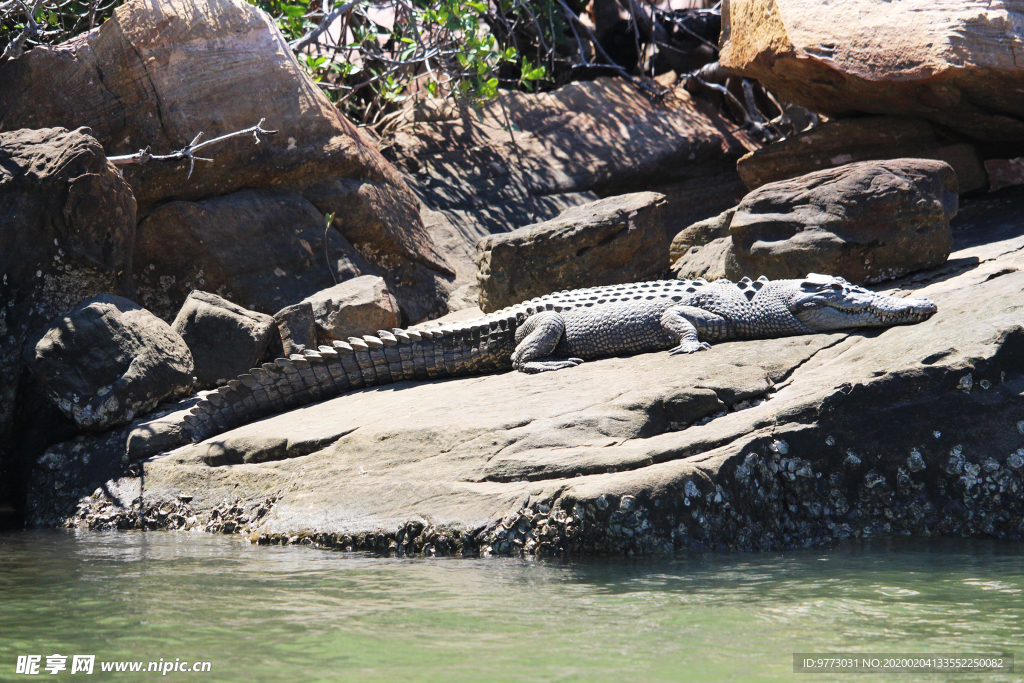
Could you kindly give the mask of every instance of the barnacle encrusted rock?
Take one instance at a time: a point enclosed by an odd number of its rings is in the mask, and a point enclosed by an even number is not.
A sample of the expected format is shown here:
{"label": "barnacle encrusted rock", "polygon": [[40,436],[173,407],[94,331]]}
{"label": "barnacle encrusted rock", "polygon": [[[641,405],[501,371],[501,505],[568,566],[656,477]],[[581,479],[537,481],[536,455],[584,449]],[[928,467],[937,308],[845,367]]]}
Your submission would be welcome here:
{"label": "barnacle encrusted rock", "polygon": [[131,301],[114,295],[100,295],[84,301],[66,315],[56,319],[24,347],[23,358],[35,380],[58,408],[84,430],[100,431],[128,423],[137,416],[149,412],[162,401],[188,394],[193,384],[193,358],[186,343],[169,325]]}
{"label": "barnacle encrusted rock", "polygon": [[[15,447],[12,431],[15,426],[16,405],[21,412],[16,428],[31,431],[36,423],[48,422],[42,411],[31,409],[32,400],[18,395],[23,368],[20,350],[30,334],[54,317],[72,309],[84,298],[106,292],[124,292],[130,285],[131,252],[135,236],[136,204],[130,188],[115,167],[107,161],[101,144],[85,129],[72,130],[57,128],[11,130],[9,122],[0,129],[0,499],[18,499],[27,465]],[[42,429],[53,435],[60,432],[47,423]]]}

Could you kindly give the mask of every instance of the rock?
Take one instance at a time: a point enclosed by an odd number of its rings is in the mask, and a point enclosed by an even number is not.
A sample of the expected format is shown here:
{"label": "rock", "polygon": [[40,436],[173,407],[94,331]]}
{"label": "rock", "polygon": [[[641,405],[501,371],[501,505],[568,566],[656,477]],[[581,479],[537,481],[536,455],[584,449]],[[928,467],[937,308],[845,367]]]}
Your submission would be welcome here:
{"label": "rock", "polygon": [[448,308],[450,312],[455,312],[470,309],[478,308],[479,304],[479,286],[475,283],[471,283],[462,286],[451,292],[448,299]]}
{"label": "rock", "polygon": [[961,194],[988,187],[986,170],[974,145],[960,142],[940,132],[936,127],[924,120],[896,117],[880,116],[831,121],[747,154],[737,162],[737,171],[748,187],[753,190],[767,183],[791,178],[815,171],[859,161],[896,159],[901,157],[935,159],[948,163],[955,170]]}
{"label": "rock", "polygon": [[214,294],[197,290],[190,294],[171,325],[172,329],[182,337],[192,354],[197,388],[212,388],[245,373],[263,359],[276,333],[276,324],[272,316],[248,310]]}
{"label": "rock", "polygon": [[728,278],[767,276],[771,279],[801,277],[812,271],[841,276],[854,283],[878,282],[944,263],[952,246],[949,221],[956,213],[958,203],[956,177],[950,165],[933,160],[902,159],[853,163],[762,186],[742,199],[729,225],[733,246],[724,266]]}
{"label": "rock", "polygon": [[678,279],[694,279],[701,278],[712,280],[726,277],[726,260],[732,250],[732,239],[728,228],[737,208],[734,207],[716,216],[696,223],[684,229],[675,236],[670,246],[671,273]]}
{"label": "rock", "polygon": [[678,279],[692,279],[703,278],[709,281],[726,277],[727,269],[727,263],[735,262],[732,237],[717,237],[706,244],[691,246],[674,261],[671,267],[672,276]]}
{"label": "rock", "polygon": [[986,159],[984,165],[989,181],[989,191],[994,192],[1006,187],[1024,185],[1024,156],[1010,159]]}
{"label": "rock", "polygon": [[[585,554],[660,553],[684,548],[770,550],[826,545],[845,538],[914,535],[976,536],[1020,541],[1024,513],[1023,436],[1017,425],[1024,413],[1024,333],[1020,292],[1024,287],[1024,239],[1018,226],[1023,193],[969,202],[955,221],[956,250],[948,263],[895,284],[902,292],[935,300],[939,313],[922,324],[881,330],[725,343],[689,357],[658,353],[588,362],[570,370],[532,375],[515,373],[396,385],[357,392],[254,423],[138,464],[142,475],[113,475],[93,502],[71,492],[95,492],[75,476],[83,453],[92,453],[91,467],[125,456],[125,445],[103,446],[98,436],[53,447],[35,475],[30,519],[70,525],[142,524],[151,505],[173,507],[186,496],[200,528],[220,517],[227,499],[243,510],[262,510],[233,529],[258,543],[291,542],[398,553]],[[125,503],[109,522],[99,522],[76,509],[111,498]],[[960,377],[974,375],[974,391],[956,390]],[[145,508],[132,503],[145,481]],[[961,471],[945,471],[955,452]],[[915,449],[923,462],[907,460]]]}
{"label": "rock", "polygon": [[550,292],[580,287],[624,283],[657,278],[667,270],[668,239],[661,218],[664,196],[656,193],[642,192],[608,198],[564,211],[557,218],[510,232],[491,235],[481,240],[478,246],[478,278],[481,310],[489,312]]}
{"label": "rock", "polygon": [[303,303],[310,304],[314,323],[314,337],[318,344],[329,345],[334,341],[344,341],[350,337],[374,334],[379,330],[390,330],[400,325],[400,317],[396,300],[390,293],[384,280],[378,277],[362,276],[321,291],[305,299]]}
{"label": "rock", "polygon": [[292,190],[246,190],[199,202],[170,202],[160,206],[140,222],[133,263],[139,302],[164,319],[171,320],[193,288],[208,291],[253,310],[270,315],[338,281],[377,271],[335,229],[326,229],[323,215],[306,199]]}
{"label": "rock", "polygon": [[[396,193],[395,188],[349,179],[335,179],[312,186],[303,193],[323,214],[334,214],[334,227],[377,267],[377,271],[386,274],[393,291],[401,294],[401,304],[409,319],[415,321],[441,310],[437,293],[447,287],[446,278],[456,273],[443,252],[426,232],[419,213],[413,205],[399,202],[397,197],[389,201],[386,195]],[[383,204],[398,207],[384,221],[377,207]]]}
{"label": "rock", "polygon": [[126,423],[154,408],[160,402],[188,394],[193,384],[193,362],[191,354],[183,339],[163,321],[131,301],[112,295],[100,295],[86,300],[65,316],[55,320],[25,347],[22,358],[35,379],[58,408],[81,428],[99,432]]}
{"label": "rock", "polygon": [[[21,350],[30,334],[56,316],[66,313],[83,299],[104,292],[130,293],[130,262],[135,233],[136,205],[130,189],[115,168],[107,162],[100,143],[85,130],[48,129],[34,130],[9,130],[7,125],[0,134],[0,303],[0,425],[0,502],[11,501],[20,509],[19,490],[24,484],[24,465],[40,453],[25,451],[12,437],[12,423],[22,371]],[[23,415],[21,427],[32,431],[32,414]],[[50,429],[48,434],[60,436],[62,431]]]}
{"label": "rock", "polygon": [[705,246],[715,240],[730,237],[729,226],[737,207],[732,207],[721,214],[693,224],[679,232],[672,240],[669,251],[670,261],[674,263],[678,259],[691,252],[692,248]]}
{"label": "rock", "polygon": [[294,353],[300,353],[306,349],[315,350],[317,345],[317,328],[312,306],[310,302],[304,301],[284,308],[277,312],[274,317],[280,336],[284,356],[286,357]]}
{"label": "rock", "polygon": [[398,166],[424,206],[423,218],[429,232],[448,257],[458,275],[452,289],[476,282],[476,243],[483,237],[554,218],[563,210],[607,196],[648,189],[667,195],[663,218],[670,239],[680,228],[734,206],[746,191],[735,170],[735,159],[756,145],[704,104],[680,87],[656,103],[623,79],[604,77],[573,83],[545,93],[501,91],[498,99],[478,109],[461,111],[445,103],[423,101],[400,112],[389,124],[390,145],[382,152]]}
{"label": "rock", "polygon": [[872,0],[852,0],[828,5],[812,0],[731,0],[723,5],[720,65],[735,73],[758,80],[780,98],[830,115],[863,112],[925,118],[980,141],[1024,141],[1024,102],[1017,94],[1024,82],[1016,50],[1022,38],[1016,7],[1004,4],[936,3],[925,0],[883,3]]}
{"label": "rock", "polygon": [[[155,154],[179,149],[201,131],[207,139],[252,126],[265,117],[265,126],[281,132],[257,145],[246,135],[209,149],[214,163],[199,163],[190,177],[188,162],[126,166],[123,171],[139,203],[140,215],[148,215],[166,202],[198,202],[247,190],[275,188],[304,194],[321,214],[335,212],[335,226],[368,248],[363,254],[379,268],[414,321],[443,308],[444,279],[451,272],[420,221],[415,198],[396,171],[310,80],[268,15],[243,0],[214,0],[197,4],[178,0],[130,0],[116,9],[112,17],[97,29],[56,47],[40,46],[0,66],[0,119],[6,127],[89,126],[110,155],[131,153],[148,146]],[[262,311],[271,313],[331,283],[327,282]],[[185,299],[186,291],[161,314],[169,319]],[[252,241],[244,230],[233,236],[240,243]],[[239,298],[217,291],[228,298],[250,306],[248,297]],[[179,282],[190,277],[190,273],[171,273]],[[232,283],[234,289],[245,290],[245,284]]]}

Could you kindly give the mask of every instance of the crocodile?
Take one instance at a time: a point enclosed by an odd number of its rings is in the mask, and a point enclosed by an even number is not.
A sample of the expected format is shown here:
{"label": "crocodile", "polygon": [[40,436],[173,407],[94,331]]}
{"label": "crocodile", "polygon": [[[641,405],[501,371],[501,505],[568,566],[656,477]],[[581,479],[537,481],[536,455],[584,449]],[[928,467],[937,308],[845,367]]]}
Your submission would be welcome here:
{"label": "crocodile", "polygon": [[674,354],[692,354],[708,349],[713,342],[817,333],[848,328],[919,323],[934,314],[937,306],[927,299],[897,298],[876,293],[833,276],[811,274],[800,280],[743,279],[739,281],[665,280],[567,290],[543,296],[470,320],[440,324],[433,322],[340,341],[256,367],[199,399],[183,416],[177,433],[195,443],[249,422],[358,389],[411,380],[424,380],[518,370],[529,374],[573,368],[586,360],[667,350]]}

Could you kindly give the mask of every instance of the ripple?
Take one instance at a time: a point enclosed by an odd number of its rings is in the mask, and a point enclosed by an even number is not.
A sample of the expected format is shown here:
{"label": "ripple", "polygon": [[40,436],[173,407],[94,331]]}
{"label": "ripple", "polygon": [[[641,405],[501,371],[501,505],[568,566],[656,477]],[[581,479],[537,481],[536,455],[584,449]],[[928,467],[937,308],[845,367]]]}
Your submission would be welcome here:
{"label": "ripple", "polygon": [[366,680],[473,681],[570,680],[587,681],[792,680],[792,651],[1011,652],[1024,635],[1024,550],[1019,545],[951,540],[855,543],[823,551],[758,554],[680,554],[671,558],[563,562],[508,559],[399,559],[286,547],[255,547],[237,538],[173,533],[20,533],[0,536],[0,667],[20,653],[95,653],[98,659],[208,659],[221,674],[213,680],[306,681]]}

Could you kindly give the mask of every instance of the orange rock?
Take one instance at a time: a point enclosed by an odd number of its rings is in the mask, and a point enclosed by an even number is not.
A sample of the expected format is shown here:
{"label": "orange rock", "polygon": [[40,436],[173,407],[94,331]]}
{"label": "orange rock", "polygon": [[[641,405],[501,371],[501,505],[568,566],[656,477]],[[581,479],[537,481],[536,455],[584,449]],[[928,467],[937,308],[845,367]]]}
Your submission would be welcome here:
{"label": "orange rock", "polygon": [[724,4],[720,64],[729,70],[756,79],[785,100],[828,114],[864,112],[926,118],[979,140],[1024,141],[1024,101],[1019,94],[1024,78],[1018,55],[1022,42],[1019,19],[1004,3],[943,2],[906,0],[896,3],[862,0],[822,3],[817,0],[729,0]]}

